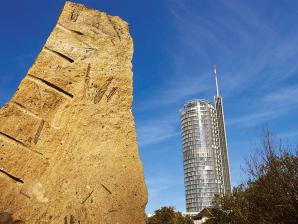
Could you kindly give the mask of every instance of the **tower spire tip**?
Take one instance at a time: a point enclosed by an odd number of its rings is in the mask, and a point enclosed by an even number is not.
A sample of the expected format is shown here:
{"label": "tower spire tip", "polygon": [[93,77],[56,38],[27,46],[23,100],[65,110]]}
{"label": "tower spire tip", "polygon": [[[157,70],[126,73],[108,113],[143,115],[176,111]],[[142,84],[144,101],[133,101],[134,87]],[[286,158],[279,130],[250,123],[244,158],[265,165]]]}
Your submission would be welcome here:
{"label": "tower spire tip", "polygon": [[216,85],[216,97],[220,96],[219,95],[219,89],[217,77],[217,67],[215,63],[214,65],[214,74]]}

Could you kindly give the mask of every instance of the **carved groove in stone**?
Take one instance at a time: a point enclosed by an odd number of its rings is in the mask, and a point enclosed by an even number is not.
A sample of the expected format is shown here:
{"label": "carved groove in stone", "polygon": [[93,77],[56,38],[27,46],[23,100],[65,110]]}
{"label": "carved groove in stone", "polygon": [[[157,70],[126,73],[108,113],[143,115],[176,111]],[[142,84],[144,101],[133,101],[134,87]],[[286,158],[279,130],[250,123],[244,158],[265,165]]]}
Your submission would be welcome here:
{"label": "carved groove in stone", "polygon": [[15,144],[16,144],[22,147],[28,148],[24,143],[20,141],[9,135],[2,132],[0,132],[0,138],[3,138],[1,139],[6,140],[14,143]]}
{"label": "carved groove in stone", "polygon": [[80,12],[76,9],[74,9],[71,14],[70,19],[71,21],[76,22],[79,16]]}
{"label": "carved groove in stone", "polygon": [[112,192],[103,184],[100,185],[110,194],[112,194]]}
{"label": "carved groove in stone", "polygon": [[40,119],[40,117],[35,114],[27,108],[20,103],[15,101],[11,101],[8,103],[15,105],[15,106],[26,114],[27,114],[38,119]]}
{"label": "carved groove in stone", "polygon": [[116,92],[118,88],[117,87],[113,87],[109,94],[107,96],[107,102],[108,100],[109,102],[112,97]]}
{"label": "carved groove in stone", "polygon": [[115,25],[109,16],[107,16],[107,18],[114,30],[116,34],[116,35],[120,41],[121,39],[121,37]]}
{"label": "carved groove in stone", "polygon": [[88,99],[89,97],[88,92],[89,94],[89,87],[90,75],[91,65],[89,62],[87,68],[85,75],[84,86],[84,95],[85,99]]}
{"label": "carved groove in stone", "polygon": [[93,192],[93,189],[81,203],[82,204],[84,204],[88,199],[88,197],[89,199],[92,194]]}
{"label": "carved groove in stone", "polygon": [[20,191],[20,194],[24,196],[29,199],[31,198],[31,197],[22,191]]}
{"label": "carved groove in stone", "polygon": [[75,62],[74,61],[73,59],[57,51],[50,49],[46,47],[44,47],[44,50],[49,53],[51,53],[61,58],[62,58],[67,61],[71,63]]}
{"label": "carved groove in stone", "polygon": [[44,120],[41,120],[40,124],[37,131],[35,136],[34,138],[34,142],[36,145],[39,139],[39,137],[44,126],[45,122]]}
{"label": "carved groove in stone", "polygon": [[30,80],[38,84],[42,84],[45,85],[50,88],[54,90],[61,95],[68,98],[73,98],[73,95],[70,93],[55,85],[45,80],[29,74],[27,76],[29,80]]}
{"label": "carved groove in stone", "polygon": [[94,98],[94,103],[96,104],[100,102],[103,96],[107,90],[107,89],[111,83],[113,79],[112,77],[110,78],[108,78],[104,85],[99,88],[98,89]]}
{"label": "carved groove in stone", "polygon": [[80,35],[80,36],[84,35],[82,32],[74,30],[72,30],[60,24],[57,24],[57,28],[58,27],[63,30],[67,32],[69,32]]}
{"label": "carved groove in stone", "polygon": [[15,182],[23,184],[24,182],[24,181],[17,177],[16,177],[11,174],[0,168],[0,173],[5,175],[6,176],[10,179],[14,181]]}

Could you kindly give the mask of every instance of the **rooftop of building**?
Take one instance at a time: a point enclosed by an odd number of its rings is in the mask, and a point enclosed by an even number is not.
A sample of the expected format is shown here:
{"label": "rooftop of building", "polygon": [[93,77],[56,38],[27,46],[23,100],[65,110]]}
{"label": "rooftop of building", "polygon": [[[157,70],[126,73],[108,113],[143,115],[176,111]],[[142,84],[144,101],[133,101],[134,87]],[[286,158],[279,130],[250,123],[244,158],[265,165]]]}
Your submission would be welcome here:
{"label": "rooftop of building", "polygon": [[181,112],[193,107],[203,103],[204,104],[208,104],[212,106],[213,107],[214,107],[214,103],[211,101],[204,99],[193,99],[188,101],[187,101],[179,111],[181,114]]}

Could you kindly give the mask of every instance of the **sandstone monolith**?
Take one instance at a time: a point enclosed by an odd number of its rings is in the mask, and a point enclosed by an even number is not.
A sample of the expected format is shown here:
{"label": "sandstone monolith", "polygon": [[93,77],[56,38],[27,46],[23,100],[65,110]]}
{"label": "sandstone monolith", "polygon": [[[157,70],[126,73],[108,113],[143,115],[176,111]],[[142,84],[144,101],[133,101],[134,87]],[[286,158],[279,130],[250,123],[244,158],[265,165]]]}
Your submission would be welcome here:
{"label": "sandstone monolith", "polygon": [[139,158],[134,121],[132,113],[132,64],[133,44],[129,32],[128,24],[120,18],[88,8],[83,5],[67,2],[64,7],[56,25],[34,63],[21,83],[13,97],[0,111],[0,213],[11,214],[14,220],[21,220],[27,224],[40,224],[44,223],[59,224],[117,224],[143,224],[145,220],[144,208],[147,201],[147,195],[142,166]]}

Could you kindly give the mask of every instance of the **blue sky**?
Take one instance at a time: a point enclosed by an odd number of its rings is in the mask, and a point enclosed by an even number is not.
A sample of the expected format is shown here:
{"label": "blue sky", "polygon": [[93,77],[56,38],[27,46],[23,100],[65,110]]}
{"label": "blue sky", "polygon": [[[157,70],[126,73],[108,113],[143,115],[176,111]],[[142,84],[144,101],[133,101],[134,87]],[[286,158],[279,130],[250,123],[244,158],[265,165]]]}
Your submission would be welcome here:
{"label": "blue sky", "polygon": [[[268,125],[276,135],[293,144],[297,143],[298,135],[298,62],[298,1],[258,0],[245,1],[237,0],[216,0],[212,1],[198,0],[152,0],[148,1],[132,0],[111,0],[107,1],[91,0],[80,0],[84,4],[121,17],[129,22],[135,46],[134,63],[134,104],[133,109],[135,117],[141,158],[143,162],[149,194],[147,210],[150,213],[162,206],[172,205],[181,211],[185,211],[183,179],[183,171],[179,119],[178,111],[186,100],[197,98],[213,99],[215,88],[212,72],[213,64],[217,64],[222,95],[224,101],[232,179],[234,185],[239,184],[245,177],[240,167],[244,165],[244,161],[257,147],[263,128]],[[1,2],[0,13],[0,58],[0,103],[1,107],[10,98],[40,50],[53,27],[65,1],[59,0],[29,0],[23,1],[11,0]]]}

